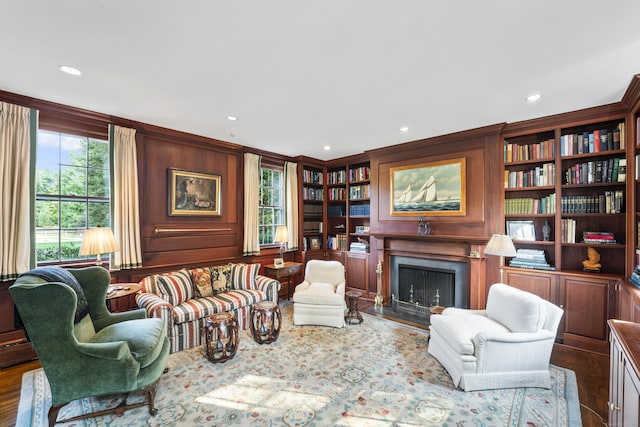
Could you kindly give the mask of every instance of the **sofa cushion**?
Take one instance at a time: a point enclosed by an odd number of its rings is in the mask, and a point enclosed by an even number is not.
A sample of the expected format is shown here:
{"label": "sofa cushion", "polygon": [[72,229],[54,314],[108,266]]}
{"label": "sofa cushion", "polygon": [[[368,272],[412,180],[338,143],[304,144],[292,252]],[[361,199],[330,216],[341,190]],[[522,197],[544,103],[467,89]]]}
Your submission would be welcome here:
{"label": "sofa cushion", "polygon": [[256,290],[233,290],[210,297],[202,298],[197,298],[186,301],[174,307],[174,323],[178,324],[206,317],[218,312],[229,311],[254,304],[256,302],[266,300],[266,293]]}
{"label": "sofa cushion", "polygon": [[231,287],[231,264],[224,264],[226,265],[215,266],[210,268],[211,272],[211,278],[213,291],[213,295],[228,291]]}
{"label": "sofa cushion", "polygon": [[190,299],[194,298],[194,293],[190,275],[187,269],[182,269],[173,273],[162,274],[157,276],[157,285],[160,293],[160,297],[174,306],[178,305]]}
{"label": "sofa cushion", "polygon": [[300,290],[296,289],[293,296],[293,302],[297,303],[319,305],[340,306],[344,306],[345,304],[343,296],[335,293],[335,287],[333,284],[317,282],[312,284],[306,290]]}
{"label": "sofa cushion", "polygon": [[504,325],[485,316],[472,314],[467,316],[455,316],[433,315],[430,319],[431,324],[430,328],[438,332],[442,337],[446,337],[447,342],[457,354],[464,355],[474,355],[474,344],[473,340],[476,335],[481,332],[508,332],[508,330]]}
{"label": "sofa cushion", "polygon": [[191,276],[191,280],[195,287],[196,292],[198,297],[205,297],[212,296],[213,292],[211,276],[211,269],[206,267],[204,268],[198,268],[189,270]]}
{"label": "sofa cushion", "polygon": [[261,264],[248,264],[240,263],[231,265],[231,289],[236,290],[253,290],[257,289],[256,278]]}
{"label": "sofa cushion", "polygon": [[491,286],[487,300],[486,313],[487,317],[497,321],[504,325],[512,332],[535,332],[543,327],[546,313],[544,305],[539,297],[531,293],[503,284],[498,283]]}
{"label": "sofa cushion", "polygon": [[124,341],[128,343],[131,354],[140,364],[142,369],[157,360],[164,344],[165,328],[163,321],[157,318],[146,318],[119,322],[108,326],[96,333],[91,342],[98,343],[104,343],[118,341]]}

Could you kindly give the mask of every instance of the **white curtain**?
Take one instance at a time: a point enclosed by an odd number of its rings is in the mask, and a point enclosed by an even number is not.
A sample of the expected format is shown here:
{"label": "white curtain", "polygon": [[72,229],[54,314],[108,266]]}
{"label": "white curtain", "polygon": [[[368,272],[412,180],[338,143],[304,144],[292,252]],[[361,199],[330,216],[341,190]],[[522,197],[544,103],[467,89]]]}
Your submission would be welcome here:
{"label": "white curtain", "polygon": [[112,184],[113,224],[114,235],[121,249],[114,253],[111,259],[111,268],[115,270],[136,268],[142,266],[141,248],[137,160],[135,134],[137,130],[110,125]]}
{"label": "white curtain", "polygon": [[285,166],[284,170],[285,174],[285,184],[286,222],[288,234],[288,238],[287,247],[291,250],[298,250],[298,194],[297,163],[285,162]]}
{"label": "white curtain", "polygon": [[258,229],[259,225],[259,198],[260,176],[260,166],[261,156],[250,153],[245,153],[244,158],[244,233],[243,256],[260,254],[260,249]]}
{"label": "white curtain", "polygon": [[38,111],[0,101],[0,195],[2,203],[0,211],[0,279],[4,280],[16,278],[18,274],[22,273],[30,269],[35,263],[32,228],[33,216],[33,173],[35,161],[35,156],[31,152],[31,141],[35,136],[35,129],[31,130],[31,124],[36,123]]}

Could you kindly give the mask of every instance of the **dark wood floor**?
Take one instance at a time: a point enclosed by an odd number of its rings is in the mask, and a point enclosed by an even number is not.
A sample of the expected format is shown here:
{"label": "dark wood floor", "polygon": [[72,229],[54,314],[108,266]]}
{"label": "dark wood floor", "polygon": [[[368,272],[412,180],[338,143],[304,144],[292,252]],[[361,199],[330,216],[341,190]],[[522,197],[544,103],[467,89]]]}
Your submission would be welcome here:
{"label": "dark wood floor", "polygon": [[[606,426],[607,412],[609,358],[608,356],[556,344],[553,351],[551,361],[555,365],[573,370],[576,374],[577,379],[583,426],[588,427],[597,427]],[[36,361],[31,361],[0,370],[0,426],[15,426],[18,404],[20,395],[21,381],[23,373],[40,367],[40,363]],[[359,308],[364,311],[372,305],[368,302],[362,301]]]}

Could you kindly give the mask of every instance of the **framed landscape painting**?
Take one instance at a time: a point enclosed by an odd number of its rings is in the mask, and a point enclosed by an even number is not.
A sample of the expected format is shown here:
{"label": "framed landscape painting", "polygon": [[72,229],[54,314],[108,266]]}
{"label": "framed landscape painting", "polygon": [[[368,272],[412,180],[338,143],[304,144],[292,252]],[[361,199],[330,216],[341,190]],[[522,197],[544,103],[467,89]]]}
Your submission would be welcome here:
{"label": "framed landscape painting", "polygon": [[391,216],[466,216],[466,158],[461,158],[390,168]]}
{"label": "framed landscape painting", "polygon": [[169,168],[169,216],[221,216],[221,177],[217,175],[187,171],[173,168]]}

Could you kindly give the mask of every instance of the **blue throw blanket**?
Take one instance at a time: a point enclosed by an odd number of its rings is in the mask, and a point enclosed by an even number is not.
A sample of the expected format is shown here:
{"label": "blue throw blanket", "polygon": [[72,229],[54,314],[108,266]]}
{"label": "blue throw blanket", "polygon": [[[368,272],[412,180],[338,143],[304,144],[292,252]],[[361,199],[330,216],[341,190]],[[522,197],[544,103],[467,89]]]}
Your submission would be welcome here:
{"label": "blue throw blanket", "polygon": [[33,269],[21,274],[20,276],[28,275],[38,277],[49,282],[61,282],[71,287],[75,291],[77,298],[77,304],[74,323],[77,323],[89,313],[88,301],[80,284],[75,277],[69,271],[57,266],[47,266]]}

